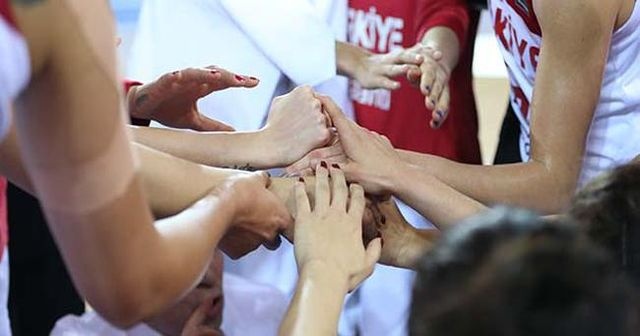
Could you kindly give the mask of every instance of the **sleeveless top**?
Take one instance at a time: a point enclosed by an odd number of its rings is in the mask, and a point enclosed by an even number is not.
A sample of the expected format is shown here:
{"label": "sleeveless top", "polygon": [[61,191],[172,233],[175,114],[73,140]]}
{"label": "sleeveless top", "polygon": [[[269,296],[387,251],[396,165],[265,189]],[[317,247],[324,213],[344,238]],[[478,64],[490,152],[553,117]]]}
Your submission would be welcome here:
{"label": "sleeveless top", "polygon": [[[602,172],[626,163],[640,153],[640,61],[640,28],[640,5],[636,2],[632,14],[626,23],[613,33],[610,49],[605,68],[599,102],[596,107],[587,139],[583,163],[578,185],[580,187]],[[521,124],[520,150],[522,158],[526,163],[530,157],[530,130],[531,108],[538,58],[543,38],[533,5],[533,0],[490,0],[490,9],[495,33],[508,70],[511,88],[510,97],[511,105]],[[558,109],[557,113],[567,113]]]}

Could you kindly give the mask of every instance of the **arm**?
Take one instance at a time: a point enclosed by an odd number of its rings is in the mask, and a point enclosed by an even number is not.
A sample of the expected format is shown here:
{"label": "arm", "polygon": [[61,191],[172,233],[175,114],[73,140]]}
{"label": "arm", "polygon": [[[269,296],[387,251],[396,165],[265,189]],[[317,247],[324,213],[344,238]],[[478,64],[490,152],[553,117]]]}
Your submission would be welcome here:
{"label": "arm", "polygon": [[327,120],[321,109],[321,103],[315,98],[313,90],[308,87],[298,87],[288,94],[274,99],[265,127],[257,132],[212,133],[197,133],[163,129],[147,128],[134,128],[135,141],[148,146],[194,162],[214,166],[229,166],[257,168],[268,168],[285,166],[296,161],[315,148],[324,146],[329,140],[331,134],[327,126]]}
{"label": "arm", "polygon": [[461,192],[486,204],[507,203],[535,209],[544,213],[556,213],[566,207],[575,189],[584,152],[586,137],[599,96],[605,63],[616,16],[616,2],[580,1],[557,1],[542,0],[534,2],[545,40],[540,55],[532,107],[531,134],[531,159],[528,163],[486,167],[460,164],[432,156],[404,152],[402,156]]}
{"label": "arm", "polygon": [[41,201],[51,229],[76,286],[98,312],[118,326],[128,326],[162,309],[173,302],[195,283],[208,263],[218,240],[239,214],[235,184],[209,195],[178,216],[158,222],[155,226],[142,191],[124,126],[124,114],[119,113],[121,101],[118,89],[112,24],[107,3],[92,1],[62,3],[43,1],[15,1],[15,13],[30,45],[34,78],[17,105],[16,120],[17,139],[20,144],[21,154],[35,190]]}

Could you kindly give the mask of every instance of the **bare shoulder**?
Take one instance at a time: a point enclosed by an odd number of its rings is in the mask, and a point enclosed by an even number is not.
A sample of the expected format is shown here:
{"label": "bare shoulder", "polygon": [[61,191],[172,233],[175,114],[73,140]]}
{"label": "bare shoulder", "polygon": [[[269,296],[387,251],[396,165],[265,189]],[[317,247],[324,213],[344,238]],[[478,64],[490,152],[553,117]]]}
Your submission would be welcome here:
{"label": "bare shoulder", "polygon": [[544,26],[551,27],[575,27],[579,29],[585,26],[603,26],[612,25],[615,21],[620,11],[622,4],[628,0],[609,0],[605,1],[597,0],[564,0],[560,1],[554,0],[534,0],[534,9],[537,15],[543,30]]}

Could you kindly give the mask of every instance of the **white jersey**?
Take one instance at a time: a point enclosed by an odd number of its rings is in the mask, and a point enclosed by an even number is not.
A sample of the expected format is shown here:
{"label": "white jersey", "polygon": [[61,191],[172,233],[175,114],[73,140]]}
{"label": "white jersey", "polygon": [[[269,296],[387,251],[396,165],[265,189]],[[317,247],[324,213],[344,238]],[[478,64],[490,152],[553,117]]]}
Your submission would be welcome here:
{"label": "white jersey", "polygon": [[8,0],[0,0],[0,141],[4,138],[11,124],[11,114],[9,109],[9,105],[24,88],[27,84],[30,76],[30,63],[28,49],[26,42],[17,29],[10,14],[8,4]]}
{"label": "white jersey", "polygon": [[[599,102],[596,107],[587,140],[582,169],[578,183],[579,187],[602,172],[628,162],[640,153],[640,61],[640,32],[637,28],[640,24],[640,4],[636,3],[632,15],[625,24],[613,33],[610,50],[605,69]],[[511,88],[510,97],[511,104],[521,124],[520,150],[522,159],[527,162],[530,157],[530,124],[531,112],[530,104],[532,100],[538,60],[542,39],[541,31],[533,7],[533,0],[490,0],[490,9],[499,46],[508,69]],[[566,111],[557,111],[557,113],[566,113]]]}

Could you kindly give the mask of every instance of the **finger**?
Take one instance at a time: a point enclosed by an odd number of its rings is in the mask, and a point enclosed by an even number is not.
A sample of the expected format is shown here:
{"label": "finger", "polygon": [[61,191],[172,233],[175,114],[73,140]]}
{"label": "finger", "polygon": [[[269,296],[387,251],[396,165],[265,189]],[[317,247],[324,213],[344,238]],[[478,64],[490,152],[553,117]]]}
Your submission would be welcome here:
{"label": "finger", "polygon": [[338,164],[333,164],[329,170],[331,178],[332,190],[332,197],[331,206],[338,209],[342,211],[347,211],[347,201],[349,192],[347,186],[345,179],[344,173],[340,170]]}
{"label": "finger", "polygon": [[438,128],[442,126],[448,115],[450,99],[450,95],[449,88],[445,87],[435,108],[433,114],[433,118],[431,124],[431,128]]}
{"label": "finger", "polygon": [[[256,77],[240,75],[219,67],[213,65],[205,67],[214,77],[209,77],[209,83],[212,87],[212,91],[215,91],[233,87],[244,87],[249,88],[257,86],[259,84],[259,80]],[[214,76],[219,76],[218,79]]]}
{"label": "finger", "polygon": [[271,182],[269,173],[265,171],[257,171],[259,172],[255,172],[251,173],[253,178],[257,179],[259,182],[267,188],[270,186]]}
{"label": "finger", "polygon": [[367,246],[365,253],[365,263],[368,267],[369,271],[367,277],[372,273],[376,263],[379,261],[381,255],[382,249],[382,238],[376,238],[371,241]]}
{"label": "finger", "polygon": [[423,56],[417,52],[413,50],[406,49],[395,56],[394,55],[393,62],[396,64],[412,64],[417,65],[421,64],[424,60]]}
{"label": "finger", "polygon": [[376,76],[371,80],[370,84],[365,88],[370,89],[377,89],[396,90],[400,88],[401,86],[400,82],[392,80],[384,76]]}
{"label": "finger", "polygon": [[308,214],[311,210],[308,196],[306,192],[306,187],[304,182],[297,182],[294,187],[295,196],[296,204],[296,214],[299,219],[301,215],[302,216]]}
{"label": "finger", "polygon": [[408,70],[406,75],[407,79],[411,84],[416,86],[419,87],[422,74],[422,72],[419,67],[415,66],[410,66],[409,70]]}
{"label": "finger", "polygon": [[362,218],[364,212],[366,201],[364,195],[364,189],[358,184],[350,184],[350,199],[348,213],[358,218]]}
{"label": "finger", "polygon": [[405,65],[385,65],[381,67],[381,74],[387,77],[391,78],[406,74],[409,70],[411,66]]}
{"label": "finger", "polygon": [[276,250],[280,247],[281,243],[281,238],[279,234],[275,234],[277,235],[273,238],[275,239],[264,241],[263,244],[267,249],[272,251]]}
{"label": "finger", "polygon": [[357,127],[353,121],[349,120],[338,106],[330,97],[321,95],[317,95],[318,98],[322,103],[325,110],[330,117],[332,121],[338,132],[339,136],[343,136],[342,132],[347,133],[354,129],[354,127]]}
{"label": "finger", "polygon": [[436,73],[436,77],[433,84],[433,88],[429,94],[429,99],[428,103],[431,104],[427,107],[430,109],[435,109],[438,102],[443,91],[446,86],[448,81],[448,77],[444,71],[439,69]]}
{"label": "finger", "polygon": [[214,298],[209,296],[204,298],[203,302],[195,309],[185,324],[184,328],[185,330],[190,329],[196,329],[204,323],[207,318],[208,312],[213,308],[213,302]]}
{"label": "finger", "polygon": [[199,120],[194,130],[204,132],[232,132],[236,130],[233,127],[223,122],[212,119],[202,114],[199,115]]}
{"label": "finger", "polygon": [[315,200],[315,204],[312,211],[322,213],[327,210],[330,202],[330,192],[328,178],[328,171],[325,163],[324,162],[316,168],[316,181]]}
{"label": "finger", "polygon": [[432,61],[428,60],[421,66],[422,74],[420,84],[420,89],[423,95],[428,96],[431,92],[433,88],[436,76],[437,67]]}

